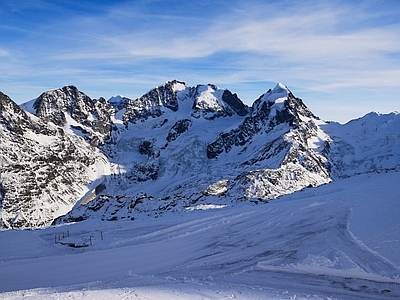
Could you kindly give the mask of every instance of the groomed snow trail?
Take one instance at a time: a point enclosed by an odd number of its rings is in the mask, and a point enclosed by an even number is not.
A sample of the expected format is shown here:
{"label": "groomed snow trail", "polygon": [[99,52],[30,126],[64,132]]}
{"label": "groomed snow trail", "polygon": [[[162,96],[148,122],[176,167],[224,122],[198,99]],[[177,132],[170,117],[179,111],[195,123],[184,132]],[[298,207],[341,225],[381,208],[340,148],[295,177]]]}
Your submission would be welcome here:
{"label": "groomed snow trail", "polygon": [[[0,299],[40,298],[59,299],[105,298],[114,299],[223,299],[229,298],[246,299],[395,299],[400,297],[400,271],[397,253],[389,250],[399,248],[399,221],[396,215],[400,208],[398,192],[394,187],[400,178],[400,172],[351,178],[286,196],[268,203],[258,205],[243,203],[218,209],[166,213],[157,218],[145,218],[133,221],[105,222],[90,221],[33,231],[12,231],[0,232]],[[92,242],[92,246],[76,249],[55,242],[62,233],[64,243]],[[377,222],[373,232],[374,239],[368,238],[371,231],[371,222]],[[388,210],[378,210],[378,206],[389,206]],[[364,218],[373,214],[375,218]]]}

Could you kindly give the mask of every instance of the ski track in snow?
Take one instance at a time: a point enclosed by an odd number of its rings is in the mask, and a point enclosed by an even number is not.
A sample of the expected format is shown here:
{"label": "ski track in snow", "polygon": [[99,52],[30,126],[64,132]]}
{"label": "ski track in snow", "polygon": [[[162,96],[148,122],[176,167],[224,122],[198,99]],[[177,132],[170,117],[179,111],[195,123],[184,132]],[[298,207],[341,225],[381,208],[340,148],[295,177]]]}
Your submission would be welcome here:
{"label": "ski track in snow", "polygon": [[[282,197],[265,204],[253,205],[246,203],[215,209],[169,213],[157,218],[142,218],[134,221],[102,222],[91,220],[69,225],[30,231],[0,231],[0,299],[81,299],[85,298],[100,299],[342,299],[398,299],[400,295],[400,259],[396,250],[400,250],[398,212],[400,208],[399,193],[394,187],[400,178],[400,173],[395,172],[378,175],[364,175],[335,182]],[[63,234],[62,242],[92,241],[92,246],[76,249],[54,242]]]}

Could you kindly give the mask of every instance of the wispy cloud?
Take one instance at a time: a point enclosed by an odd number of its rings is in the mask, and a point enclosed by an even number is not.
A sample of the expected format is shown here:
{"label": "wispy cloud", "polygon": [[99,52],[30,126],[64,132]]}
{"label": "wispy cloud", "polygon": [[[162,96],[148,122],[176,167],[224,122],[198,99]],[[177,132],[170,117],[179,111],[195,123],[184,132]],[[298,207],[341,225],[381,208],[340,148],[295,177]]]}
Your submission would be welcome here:
{"label": "wispy cloud", "polygon": [[[377,28],[367,29],[363,28],[341,32],[341,26],[348,18],[352,18],[355,6],[349,6],[344,9],[339,10],[333,6],[320,8],[312,6],[313,10],[302,5],[300,10],[293,9],[284,14],[275,12],[276,8],[269,5],[261,6],[257,4],[257,8],[247,7],[245,11],[239,10],[228,11],[215,19],[204,19],[201,25],[194,26],[187,24],[193,19],[182,17],[182,23],[179,22],[179,17],[174,17],[177,22],[163,22],[167,17],[163,15],[153,15],[147,16],[155,21],[153,25],[150,20],[144,21],[148,26],[138,25],[132,21],[129,27],[122,30],[117,27],[113,29],[115,14],[108,15],[105,19],[93,19],[90,27],[93,32],[93,41],[104,46],[106,52],[113,45],[125,54],[163,58],[174,58],[203,57],[219,51],[254,51],[262,53],[278,53],[290,59],[297,59],[315,57],[324,57],[333,53],[339,54],[343,56],[354,56],[372,51],[399,51],[399,42],[397,38],[399,33],[399,26],[381,26]],[[363,20],[368,17],[368,13],[358,13],[358,19]],[[141,12],[125,13],[135,19]],[[81,19],[76,19],[84,26],[88,26],[87,19],[84,24]],[[122,53],[116,53],[116,58],[120,57]],[[101,49],[93,49],[97,52],[102,53]],[[189,31],[186,27],[192,27]],[[141,15],[139,22],[143,19]]]}
{"label": "wispy cloud", "polygon": [[[343,30],[342,25],[352,18],[353,12],[357,11],[357,18],[364,20],[369,17],[369,12],[360,13],[355,6],[342,7],[339,11],[334,6],[308,7],[302,5],[300,10],[293,8],[286,13],[276,12],[277,8],[270,5],[262,6],[258,5],[257,8],[248,7],[244,10],[237,10],[229,11],[216,19],[204,20],[204,24],[188,31],[178,27],[175,23],[159,27],[150,25],[148,29],[143,28],[127,33],[126,30],[105,33],[97,32],[88,37],[93,45],[91,49],[86,48],[74,47],[58,52],[53,58],[68,60],[81,59],[123,59],[127,58],[152,59],[185,59],[207,57],[219,52],[230,53],[248,53],[251,61],[251,54],[265,55],[268,59],[272,57],[286,64],[294,63],[314,65],[319,64],[323,67],[366,66],[365,61],[369,59],[369,64],[379,62],[380,66],[391,61],[387,54],[400,52],[400,25],[384,25],[372,28],[360,28]],[[114,20],[109,15],[110,19],[94,21],[92,27],[99,28],[105,27]],[[152,16],[157,21],[165,16]]]}
{"label": "wispy cloud", "polygon": [[10,56],[8,55],[10,55],[9,51],[5,50],[1,48],[0,49],[0,57]]}
{"label": "wispy cloud", "polygon": [[[110,92],[122,87],[121,93],[136,93],[141,87],[143,93],[161,81],[176,78],[196,84],[202,82],[211,82],[222,85],[236,85],[248,88],[249,100],[263,92],[258,83],[282,81],[287,84],[298,88],[307,95],[322,92],[346,97],[341,91],[348,88],[370,90],[372,86],[385,87],[395,93],[400,89],[398,82],[400,59],[400,13],[395,6],[383,5],[375,1],[354,2],[308,1],[231,1],[203,1],[196,3],[189,1],[168,1],[144,0],[119,2],[103,5],[88,0],[78,7],[73,6],[74,1],[56,2],[47,7],[47,1],[41,1],[39,6],[16,6],[17,16],[28,16],[28,20],[17,22],[11,21],[0,25],[0,30],[7,34],[4,44],[0,46],[0,72],[10,75],[7,80],[24,80],[32,83],[42,79],[52,86],[64,82],[81,84],[93,91],[105,91],[106,82],[111,83]],[[42,12],[42,14],[26,14],[30,12]],[[379,96],[379,88],[372,92]]]}

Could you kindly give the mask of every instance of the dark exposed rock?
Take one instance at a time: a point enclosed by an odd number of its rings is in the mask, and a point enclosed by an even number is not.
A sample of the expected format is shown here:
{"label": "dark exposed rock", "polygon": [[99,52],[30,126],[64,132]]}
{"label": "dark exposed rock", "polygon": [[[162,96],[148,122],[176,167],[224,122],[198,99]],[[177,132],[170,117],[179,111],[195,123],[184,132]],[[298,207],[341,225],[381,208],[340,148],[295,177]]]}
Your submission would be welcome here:
{"label": "dark exposed rock", "polygon": [[80,123],[89,116],[89,112],[83,109],[79,109],[86,103],[92,104],[92,100],[86,95],[82,93],[74,86],[65,86],[63,88],[45,92],[38,97],[32,107],[36,110],[36,116],[47,122],[50,121],[59,126],[63,126],[66,122],[66,118],[64,113],[68,113],[74,119]]}
{"label": "dark exposed rock", "polygon": [[[218,96],[215,94],[220,92],[216,86],[212,84],[206,85],[199,85],[194,88],[190,88],[189,96],[194,99],[191,116],[195,118],[203,117],[204,119],[211,120],[222,117],[228,117],[233,116],[236,112],[237,109],[240,113],[239,115],[246,115],[246,113],[242,110],[246,108],[240,105],[244,105],[238,97],[231,94],[229,91],[225,90],[222,95],[221,99],[218,99]],[[225,99],[231,103],[226,103],[224,99],[224,93],[225,95]],[[202,96],[205,92],[206,96]],[[234,108],[230,106],[234,106]]]}
{"label": "dark exposed rock", "polygon": [[28,114],[6,95],[0,92],[0,122],[12,135],[21,136],[28,130],[34,132],[35,134],[52,135],[63,135],[62,129],[58,129],[54,127],[49,126],[45,126],[37,122],[32,122]]}
{"label": "dark exposed rock", "polygon": [[240,116],[245,116],[249,113],[249,109],[248,108],[238,97],[236,93],[232,94],[229,90],[225,90],[222,96],[222,100],[228,104],[235,112],[237,114]]}
{"label": "dark exposed rock", "polygon": [[[251,141],[251,140],[255,134],[263,133],[267,134],[282,124],[288,124],[286,131],[287,132],[292,128],[297,128],[302,122],[301,116],[317,119],[308,109],[304,104],[301,99],[294,97],[291,92],[287,90],[287,96],[283,103],[276,104],[275,99],[271,97],[275,93],[285,93],[278,85],[273,91],[270,91],[258,98],[253,104],[251,116],[247,117],[238,127],[228,132],[221,133],[216,141],[210,144],[207,149],[207,156],[212,159],[224,152],[229,152],[233,146],[242,146]],[[272,98],[272,102],[268,100]]]}
{"label": "dark exposed rock", "polygon": [[33,129],[34,127],[29,120],[26,112],[22,109],[13,101],[6,95],[0,92],[0,124],[2,124],[11,132],[21,135],[24,133],[25,129]]}
{"label": "dark exposed rock", "polygon": [[144,140],[139,146],[139,153],[150,156],[153,152],[153,143],[150,141]]}
{"label": "dark exposed rock", "polygon": [[[104,156],[80,138],[64,134],[63,130],[53,125],[44,123],[40,120],[32,118],[8,97],[1,93],[0,98],[0,164],[1,204],[2,228],[19,228],[49,225],[53,218],[58,215],[60,210],[70,209],[74,205],[82,190],[90,181],[96,162],[99,166],[107,163]],[[42,143],[37,140],[46,141]]]}
{"label": "dark exposed rock", "polygon": [[166,140],[169,142],[175,141],[181,134],[189,130],[189,128],[192,124],[192,121],[188,119],[185,119],[177,121],[174,125],[173,125],[168,134]]}
{"label": "dark exposed rock", "polygon": [[138,149],[139,153],[143,155],[147,155],[150,158],[154,158],[159,156],[159,151],[155,146],[155,140],[145,140],[141,142]]}
{"label": "dark exposed rock", "polygon": [[81,92],[74,86],[66,86],[62,88],[42,93],[36,100],[33,105],[37,116],[46,122],[51,122],[59,126],[63,126],[67,123],[67,114],[80,125],[74,128],[81,131],[88,140],[95,146],[102,144],[110,137],[112,128],[111,118],[114,113],[114,109],[104,98],[92,99],[85,94]]}
{"label": "dark exposed rock", "polygon": [[145,163],[139,164],[135,164],[131,170],[126,174],[127,178],[133,182],[142,182],[150,180],[155,180],[158,178],[159,174],[159,167],[157,163],[155,162],[147,162]]}
{"label": "dark exposed rock", "polygon": [[138,99],[128,100],[127,104],[126,111],[123,117],[124,124],[126,125],[130,122],[135,123],[139,121],[144,121],[151,117],[160,117],[164,112],[165,108],[175,112],[178,110],[179,106],[175,90],[174,89],[174,85],[178,83],[183,84],[185,83],[174,80],[167,83],[152,90]]}

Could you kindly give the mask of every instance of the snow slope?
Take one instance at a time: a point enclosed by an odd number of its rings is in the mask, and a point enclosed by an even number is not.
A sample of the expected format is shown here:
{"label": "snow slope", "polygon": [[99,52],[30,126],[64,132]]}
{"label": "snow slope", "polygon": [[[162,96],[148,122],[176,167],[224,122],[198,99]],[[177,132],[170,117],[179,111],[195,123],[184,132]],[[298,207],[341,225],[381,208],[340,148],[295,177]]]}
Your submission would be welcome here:
{"label": "snow slope", "polygon": [[334,179],[338,177],[347,177],[359,174],[371,172],[379,172],[385,170],[399,170],[400,166],[400,114],[395,112],[388,114],[380,114],[372,112],[360,118],[349,122],[343,125],[333,122],[320,125],[321,129],[331,137],[329,160],[333,166],[331,175]]}
{"label": "snow slope", "polygon": [[[400,177],[399,171],[387,173],[363,175],[340,180],[315,188],[311,188],[262,204],[241,203],[229,206],[203,205],[195,209],[167,212],[150,219],[143,215],[141,220],[135,221],[102,222],[98,220],[88,220],[78,223],[30,231],[0,231],[0,299],[81,299],[85,298],[110,299],[377,299],[399,299],[400,293],[400,223],[397,215],[400,210],[399,193],[397,187]],[[74,248],[66,245],[74,244],[88,247]]]}

